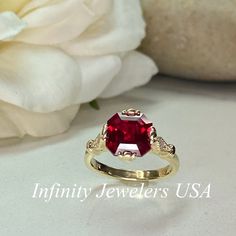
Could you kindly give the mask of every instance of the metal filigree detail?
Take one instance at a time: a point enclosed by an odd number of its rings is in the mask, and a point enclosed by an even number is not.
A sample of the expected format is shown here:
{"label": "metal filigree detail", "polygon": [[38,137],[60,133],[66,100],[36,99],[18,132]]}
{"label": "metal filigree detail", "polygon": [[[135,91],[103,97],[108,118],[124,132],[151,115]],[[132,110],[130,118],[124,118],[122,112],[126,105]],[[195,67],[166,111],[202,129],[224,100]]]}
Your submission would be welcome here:
{"label": "metal filigree detail", "polygon": [[104,125],[102,130],[100,134],[98,134],[98,136],[94,139],[88,141],[87,144],[87,152],[96,154],[97,155],[98,155],[104,151],[105,149],[105,143],[106,135],[107,125]]}
{"label": "metal filigree detail", "polygon": [[131,116],[140,116],[141,113],[140,110],[135,110],[137,109],[129,108],[131,109],[123,110],[122,113],[121,111],[122,115]]}
{"label": "metal filigree detail", "polygon": [[151,146],[155,141],[156,143],[157,135],[155,127],[152,126],[150,132],[150,142]]}
{"label": "metal filigree detail", "polygon": [[122,154],[121,152],[118,154],[118,158],[123,161],[131,161],[135,159],[136,159],[137,155],[136,157],[136,154],[129,151],[124,151]]}
{"label": "metal filigree detail", "polygon": [[170,154],[174,155],[175,153],[175,146],[171,144],[166,143],[164,139],[161,137],[157,137],[153,139],[152,148],[154,152],[158,154],[161,153],[165,153],[169,155]]}

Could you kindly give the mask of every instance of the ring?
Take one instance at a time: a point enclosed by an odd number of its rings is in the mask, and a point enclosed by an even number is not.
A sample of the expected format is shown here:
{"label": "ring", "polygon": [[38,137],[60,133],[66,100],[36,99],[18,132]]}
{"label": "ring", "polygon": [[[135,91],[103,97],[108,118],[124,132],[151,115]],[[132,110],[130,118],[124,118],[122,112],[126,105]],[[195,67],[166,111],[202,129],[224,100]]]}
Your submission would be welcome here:
{"label": "ring", "polygon": [[[85,157],[85,162],[89,168],[102,174],[123,180],[140,181],[146,181],[165,178],[174,174],[179,170],[179,162],[178,157],[175,152],[175,147],[171,144],[167,144],[162,137],[158,137],[155,129],[151,121],[148,120],[145,115],[138,110],[133,109],[129,109],[113,115],[103,127],[101,133],[94,139],[87,142]],[[130,170],[114,168],[104,164],[95,159],[95,156],[99,155],[108,149],[114,156],[115,156],[122,160],[128,161],[132,161],[147,154],[150,151],[158,156],[162,159],[167,161],[168,165],[162,168],[149,170]]]}

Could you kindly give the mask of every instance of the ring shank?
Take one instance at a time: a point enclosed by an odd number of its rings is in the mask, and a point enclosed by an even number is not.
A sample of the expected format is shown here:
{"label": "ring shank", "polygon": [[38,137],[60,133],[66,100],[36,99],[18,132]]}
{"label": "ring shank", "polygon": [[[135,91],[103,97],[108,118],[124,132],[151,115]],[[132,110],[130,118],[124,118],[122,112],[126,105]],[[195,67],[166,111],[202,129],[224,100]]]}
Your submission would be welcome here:
{"label": "ring shank", "polygon": [[139,181],[146,181],[158,179],[162,179],[176,173],[179,167],[179,162],[178,158],[176,154],[162,154],[164,155],[159,154],[159,156],[169,162],[169,163],[170,164],[165,167],[159,169],[149,170],[127,170],[114,168],[106,165],[98,161],[94,158],[96,156],[92,153],[86,152],[85,159],[87,165],[94,170],[95,170],[103,174],[120,179],[124,180]]}

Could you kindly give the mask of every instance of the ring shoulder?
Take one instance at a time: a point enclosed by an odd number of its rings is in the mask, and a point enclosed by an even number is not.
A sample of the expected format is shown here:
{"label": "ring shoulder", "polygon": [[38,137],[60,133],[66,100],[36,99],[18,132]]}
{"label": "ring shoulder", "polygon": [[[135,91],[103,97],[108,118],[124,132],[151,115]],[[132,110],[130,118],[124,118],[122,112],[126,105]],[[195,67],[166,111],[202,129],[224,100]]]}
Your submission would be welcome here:
{"label": "ring shoulder", "polygon": [[96,138],[94,139],[89,140],[87,143],[86,148],[86,152],[96,155],[99,155],[100,154],[106,150],[105,141],[105,137],[106,133],[105,132],[105,127],[104,125],[102,132],[98,134]]}
{"label": "ring shoulder", "polygon": [[155,137],[152,141],[151,148],[152,146],[152,151],[156,154],[161,156],[162,157],[168,156],[170,157],[175,155],[176,150],[174,145],[170,144],[169,144],[161,137]]}

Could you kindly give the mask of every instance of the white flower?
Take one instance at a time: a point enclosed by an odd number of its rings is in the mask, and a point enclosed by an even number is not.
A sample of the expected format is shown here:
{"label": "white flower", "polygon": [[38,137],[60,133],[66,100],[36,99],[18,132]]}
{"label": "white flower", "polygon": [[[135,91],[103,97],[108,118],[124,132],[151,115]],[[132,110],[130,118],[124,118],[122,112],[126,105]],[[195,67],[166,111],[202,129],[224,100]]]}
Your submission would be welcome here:
{"label": "white flower", "polygon": [[79,109],[79,105],[99,97],[111,97],[138,86],[145,84],[158,71],[153,61],[144,55],[134,50],[138,47],[145,34],[145,24],[143,20],[139,0],[15,0],[9,0],[0,2],[0,131],[0,138],[29,135],[36,136],[48,136],[63,132],[67,129]]}

